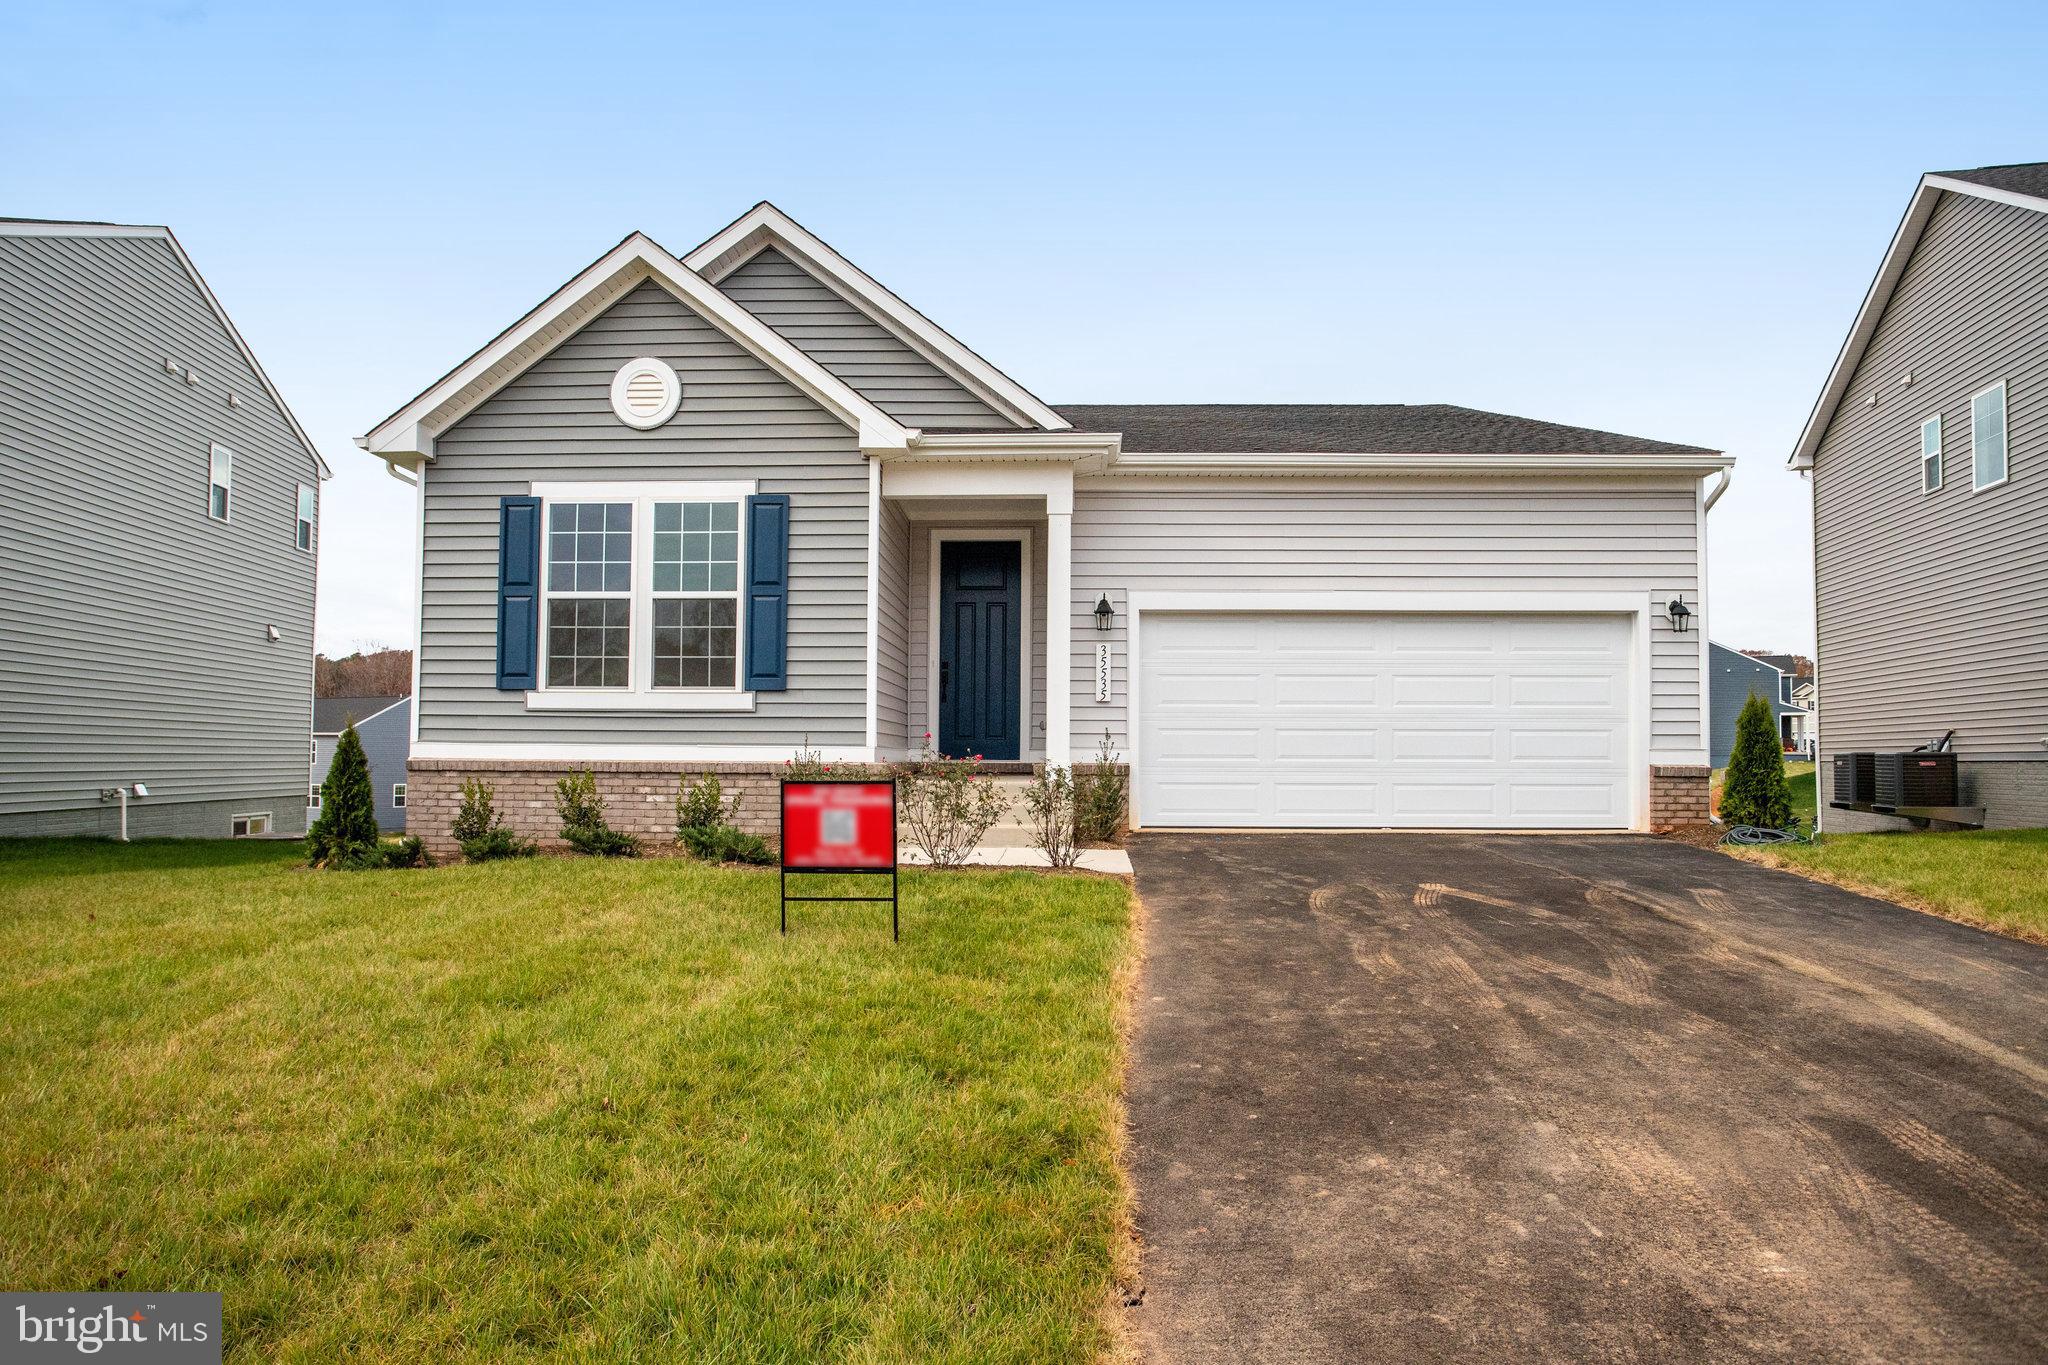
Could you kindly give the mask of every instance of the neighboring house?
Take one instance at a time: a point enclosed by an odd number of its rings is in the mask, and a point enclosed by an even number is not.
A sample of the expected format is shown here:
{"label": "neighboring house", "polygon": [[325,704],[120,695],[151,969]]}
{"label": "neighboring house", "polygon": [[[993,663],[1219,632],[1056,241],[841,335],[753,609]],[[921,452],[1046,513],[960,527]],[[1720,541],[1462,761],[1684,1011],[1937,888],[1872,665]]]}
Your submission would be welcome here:
{"label": "neighboring house", "polygon": [[1726,768],[1733,749],[1739,715],[1751,694],[1761,695],[1772,706],[1784,751],[1803,752],[1806,711],[1792,702],[1793,677],[1768,659],[1783,659],[1788,667],[1794,662],[1789,655],[1752,656],[1709,641],[1710,762],[1714,768]]}
{"label": "neighboring house", "polygon": [[1954,730],[1961,804],[1984,807],[1990,827],[2048,826],[2048,639],[2036,610],[2048,590],[2048,340],[2048,162],[1929,174],[1922,177],[1790,460],[1813,481],[1818,683],[1828,696],[1819,739],[1823,827],[1836,831],[1904,827],[1892,818],[1829,809],[1832,753],[1906,750]]}
{"label": "neighboring house", "polygon": [[0,219],[0,632],[9,666],[0,672],[0,835],[119,834],[158,836],[230,837],[301,832],[311,707],[319,484],[330,472],[171,232],[163,227]]}
{"label": "neighboring house", "polygon": [[346,725],[353,723],[368,760],[378,826],[385,833],[403,832],[406,828],[407,770],[411,733],[411,698],[383,696],[379,697],[317,698],[314,704],[313,734],[314,750],[307,818],[316,818],[320,808],[320,789],[328,774],[337,741]]}
{"label": "neighboring house", "polygon": [[772,777],[800,746],[841,761],[902,760],[923,744],[998,760],[1088,762],[1104,734],[1130,766],[1136,826],[1634,828],[1706,817],[1704,517],[1732,462],[1714,451],[1443,405],[1047,405],[772,206],[763,203],[681,259],[635,232],[358,442],[417,481],[423,542],[411,829],[442,846],[462,777],[491,780],[523,831],[553,834],[547,784],[588,764],[631,829],[666,830],[677,772],[720,764],[756,822],[773,820]]}

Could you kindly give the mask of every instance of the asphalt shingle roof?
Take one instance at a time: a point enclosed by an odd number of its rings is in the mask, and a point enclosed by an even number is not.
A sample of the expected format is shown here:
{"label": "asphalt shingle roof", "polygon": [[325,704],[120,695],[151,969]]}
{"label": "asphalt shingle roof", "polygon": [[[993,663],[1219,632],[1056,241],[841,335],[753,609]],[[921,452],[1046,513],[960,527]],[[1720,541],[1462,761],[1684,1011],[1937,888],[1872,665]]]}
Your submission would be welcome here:
{"label": "asphalt shingle roof", "polygon": [[314,703],[313,734],[337,734],[349,723],[363,721],[402,700],[402,696],[371,696],[367,697],[317,697]]}
{"label": "asphalt shingle roof", "polygon": [[1712,450],[1443,404],[1312,405],[1308,404],[1163,404],[1159,405],[1059,405],[1055,409],[1078,430],[1122,432],[1124,451],[1137,453],[1542,454],[1714,454]]}
{"label": "asphalt shingle roof", "polygon": [[2048,199],[2048,162],[1979,167],[1972,169],[1934,172],[1941,176],[2004,191]]}

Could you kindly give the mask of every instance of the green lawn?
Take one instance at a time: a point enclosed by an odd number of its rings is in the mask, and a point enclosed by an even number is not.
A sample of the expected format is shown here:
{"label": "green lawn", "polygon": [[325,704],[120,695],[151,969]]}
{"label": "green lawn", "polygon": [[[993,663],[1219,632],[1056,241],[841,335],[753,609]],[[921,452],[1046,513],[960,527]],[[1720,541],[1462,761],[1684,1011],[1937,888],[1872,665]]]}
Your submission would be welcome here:
{"label": "green lawn", "polygon": [[2048,830],[2020,830],[1830,835],[1811,847],[1792,845],[1740,850],[1743,856],[1781,866],[2016,936],[2048,944]]}
{"label": "green lawn", "polygon": [[[1817,782],[1814,762],[1786,760],[1785,765],[1793,815],[1808,829],[1812,828],[1817,814]],[[1726,769],[1715,769],[1711,778],[1713,807],[1718,810],[1721,789],[1726,775]]]}
{"label": "green lawn", "polygon": [[538,861],[405,872],[313,873],[296,868],[297,846],[254,843],[0,845],[0,1283],[14,1289],[149,1288],[222,1290],[230,1360],[1080,1360],[1101,1353],[1127,1213],[1116,1164],[1120,1128],[1118,1000],[1131,955],[1129,896],[1114,880],[1026,873],[907,875],[902,944],[889,943],[884,907],[798,906],[788,940],[777,938],[775,873],[704,868],[684,861]]}

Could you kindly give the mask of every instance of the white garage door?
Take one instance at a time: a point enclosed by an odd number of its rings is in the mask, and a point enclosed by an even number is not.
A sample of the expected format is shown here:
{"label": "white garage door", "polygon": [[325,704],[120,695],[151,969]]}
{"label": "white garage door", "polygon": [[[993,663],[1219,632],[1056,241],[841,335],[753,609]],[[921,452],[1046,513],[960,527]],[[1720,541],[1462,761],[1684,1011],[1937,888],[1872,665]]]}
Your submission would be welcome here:
{"label": "white garage door", "polygon": [[1140,627],[1139,818],[1145,826],[1612,828],[1630,826],[1630,619],[1618,616],[1476,615],[1201,615],[1146,612]]}

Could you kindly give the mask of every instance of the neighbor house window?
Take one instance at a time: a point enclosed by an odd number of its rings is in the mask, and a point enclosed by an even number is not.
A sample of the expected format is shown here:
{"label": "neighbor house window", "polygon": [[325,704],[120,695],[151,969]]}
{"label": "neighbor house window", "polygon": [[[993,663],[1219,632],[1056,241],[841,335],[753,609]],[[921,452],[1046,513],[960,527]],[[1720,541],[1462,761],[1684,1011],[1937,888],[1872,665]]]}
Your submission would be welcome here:
{"label": "neighbor house window", "polygon": [[2007,441],[2006,386],[2001,382],[1977,394],[1971,399],[1973,487],[1980,490],[2004,482],[2007,476]]}
{"label": "neighbor house window", "polygon": [[231,817],[231,836],[237,838],[258,837],[266,835],[270,832],[271,817],[269,813],[235,815]]}
{"label": "neighbor house window", "polygon": [[607,691],[624,695],[739,691],[740,565],[743,551],[741,506],[752,485],[706,484],[596,485],[577,484],[575,498],[549,498],[543,485],[546,571],[544,611],[546,658],[541,690]]}
{"label": "neighbor house window", "polygon": [[1930,493],[1939,490],[1942,485],[1942,463],[1941,420],[1938,415],[1927,419],[1921,424],[1920,441],[1920,452],[1923,492]]}
{"label": "neighbor house window", "polygon": [[397,783],[392,785],[391,792],[391,804],[396,808],[404,808],[406,804],[406,783]]}
{"label": "neighbor house window", "polygon": [[317,785],[310,788],[308,804],[308,809],[316,811],[321,808],[322,798],[321,788]]}
{"label": "neighbor house window", "polygon": [[209,493],[208,514],[213,519],[226,522],[230,519],[233,455],[226,447],[215,444],[210,447],[209,472]]}
{"label": "neighbor house window", "polygon": [[316,493],[313,487],[301,484],[297,486],[295,537],[297,548],[303,551],[312,550],[316,502]]}

